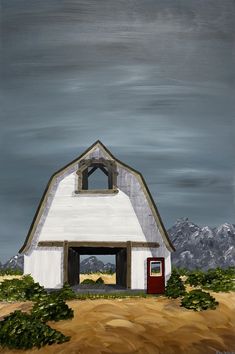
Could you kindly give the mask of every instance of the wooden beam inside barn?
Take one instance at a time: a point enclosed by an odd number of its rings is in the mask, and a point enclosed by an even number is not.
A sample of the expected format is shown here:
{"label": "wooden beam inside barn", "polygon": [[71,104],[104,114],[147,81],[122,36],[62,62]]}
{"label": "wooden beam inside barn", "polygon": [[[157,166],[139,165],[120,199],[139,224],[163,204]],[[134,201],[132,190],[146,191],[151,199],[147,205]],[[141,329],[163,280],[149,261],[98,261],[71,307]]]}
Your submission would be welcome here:
{"label": "wooden beam inside barn", "polygon": [[[126,248],[129,241],[125,242],[107,242],[81,241],[67,241],[68,243],[68,247],[109,247]],[[156,248],[160,247],[159,243],[155,242],[135,242],[131,241],[131,247],[134,248]],[[62,241],[40,241],[38,244],[39,247],[62,247],[64,246],[64,242]]]}

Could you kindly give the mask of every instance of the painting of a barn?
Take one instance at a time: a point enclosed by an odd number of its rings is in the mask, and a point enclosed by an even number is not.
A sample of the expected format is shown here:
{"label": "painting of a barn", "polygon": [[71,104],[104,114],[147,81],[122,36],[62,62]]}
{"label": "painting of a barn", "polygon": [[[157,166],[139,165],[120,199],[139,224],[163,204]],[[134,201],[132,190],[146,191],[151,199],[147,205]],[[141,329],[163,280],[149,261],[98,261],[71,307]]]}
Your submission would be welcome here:
{"label": "painting of a barn", "polygon": [[[115,255],[116,263],[116,284],[127,289],[139,289],[154,293],[162,293],[171,273],[171,253],[175,249],[170,241],[156,206],[144,179],[142,174],[114,157],[110,151],[98,140],[79,157],[55,173],[51,178],[42,197],[24,244],[20,251],[24,256],[24,274],[31,274],[34,279],[46,288],[61,288],[66,281],[71,285],[79,284],[80,274],[79,268],[81,255]],[[103,184],[96,184],[93,179],[98,170],[103,177]]]}

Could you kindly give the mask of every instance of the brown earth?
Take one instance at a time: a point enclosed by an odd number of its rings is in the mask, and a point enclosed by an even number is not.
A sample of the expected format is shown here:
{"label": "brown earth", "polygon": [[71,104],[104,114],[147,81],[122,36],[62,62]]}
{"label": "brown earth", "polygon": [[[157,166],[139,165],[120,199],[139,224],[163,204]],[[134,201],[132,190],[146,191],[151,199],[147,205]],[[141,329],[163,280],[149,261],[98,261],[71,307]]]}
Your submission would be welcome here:
{"label": "brown earth", "polygon": [[[31,353],[86,354],[117,353],[130,354],[134,353],[143,354],[209,354],[219,352],[235,352],[235,293],[210,293],[220,302],[216,310],[208,310],[201,312],[196,312],[180,307],[180,299],[171,300],[164,297],[112,299],[87,300],[83,301],[76,300],[68,301],[68,305],[74,309],[74,319],[57,322],[49,322],[50,326],[61,331],[66,335],[71,336],[71,340],[64,344],[48,346],[43,348],[25,351],[17,350],[0,349],[1,354]],[[30,309],[31,303],[16,303],[12,304],[0,303],[0,316],[3,316],[18,308],[24,310]]]}

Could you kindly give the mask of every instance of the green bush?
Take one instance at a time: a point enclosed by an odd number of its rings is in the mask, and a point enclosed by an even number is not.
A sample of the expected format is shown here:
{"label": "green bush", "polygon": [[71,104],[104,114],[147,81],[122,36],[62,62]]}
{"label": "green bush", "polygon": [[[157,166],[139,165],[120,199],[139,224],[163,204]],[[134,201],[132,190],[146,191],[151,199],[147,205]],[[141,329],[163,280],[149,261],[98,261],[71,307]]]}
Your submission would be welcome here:
{"label": "green bush", "polygon": [[205,278],[205,274],[204,272],[199,270],[194,270],[196,271],[193,271],[188,274],[188,279],[187,277],[186,283],[190,285],[191,286],[195,286],[202,285],[202,282],[203,284]]}
{"label": "green bush", "polygon": [[231,267],[228,269],[220,269],[222,268],[211,269],[206,273],[204,278],[202,282],[202,288],[205,289],[211,290],[216,292],[223,291],[223,292],[234,291],[235,289],[234,276],[235,278],[234,270],[235,269]]}
{"label": "green bush", "polygon": [[94,280],[90,279],[85,279],[80,283],[83,284],[95,284],[96,282]]}
{"label": "green bush", "polygon": [[5,269],[0,269],[0,276],[9,275],[23,275],[23,271],[19,269],[14,269],[9,268]]}
{"label": "green bush", "polygon": [[59,298],[63,300],[69,300],[76,299],[77,297],[77,295],[72,289],[68,283],[65,283],[61,289],[59,290],[53,291],[50,295],[55,298]]}
{"label": "green bush", "polygon": [[172,272],[174,270],[181,276],[187,275],[186,276],[190,273],[190,272],[191,271],[185,268],[178,268],[173,266],[172,268]]}
{"label": "green bush", "polygon": [[186,291],[185,292],[185,287],[182,280],[181,279],[179,274],[174,268],[172,272],[172,273],[169,280],[168,280],[165,292],[165,295],[170,298],[175,298],[180,297],[184,295]]}
{"label": "green bush", "polygon": [[200,289],[196,289],[186,293],[186,294],[181,301],[181,306],[186,308],[188,309],[192,309],[195,311],[199,311],[209,309],[215,309],[218,304],[214,297],[212,297],[209,293],[205,292]]}
{"label": "green bush", "polygon": [[39,319],[44,322],[51,321],[57,321],[66,319],[70,319],[74,317],[74,313],[72,309],[68,307],[64,300],[59,298],[55,298],[54,296],[49,295],[45,297],[36,302],[33,307],[31,313],[33,317]]}
{"label": "green bush", "polygon": [[186,281],[186,282],[192,286],[200,286],[204,289],[206,289],[211,290],[216,292],[223,291],[228,292],[226,291],[231,291],[235,290],[235,285],[234,281],[235,273],[235,269],[234,267],[230,267],[226,269],[217,268],[215,269],[209,269],[207,272],[197,271],[190,272]]}
{"label": "green bush", "polygon": [[104,279],[103,281],[102,277],[100,277],[94,282],[97,284],[104,284]]}
{"label": "green bush", "polygon": [[4,281],[0,283],[0,301],[18,301],[35,300],[47,294],[45,289],[38,283],[34,283],[33,279],[30,275],[26,275],[21,278],[23,279],[18,279],[4,280]]}
{"label": "green bush", "polygon": [[54,343],[62,343],[68,341],[70,337],[65,336],[60,332],[51,328],[47,325],[41,321],[36,319],[32,315],[19,311],[15,311],[9,315],[4,318],[4,320],[0,321],[0,345],[4,347],[20,349],[30,349],[34,347],[40,348],[45,345],[50,345]]}

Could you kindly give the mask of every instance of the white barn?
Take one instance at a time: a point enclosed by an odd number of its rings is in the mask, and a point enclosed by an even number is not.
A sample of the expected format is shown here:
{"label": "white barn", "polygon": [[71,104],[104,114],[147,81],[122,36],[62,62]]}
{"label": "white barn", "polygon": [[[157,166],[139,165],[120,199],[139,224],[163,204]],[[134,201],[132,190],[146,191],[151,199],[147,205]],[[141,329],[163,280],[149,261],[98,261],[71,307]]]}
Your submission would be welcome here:
{"label": "white barn", "polygon": [[[49,181],[38,208],[23,246],[20,251],[24,256],[24,274],[31,274],[34,279],[46,288],[61,288],[65,282],[74,285],[79,283],[79,273],[80,255],[116,254],[116,284],[131,289],[148,289],[148,292],[161,293],[171,273],[171,253],[174,249],[165,229],[155,204],[142,175],[137,171],[115,158],[111,152],[98,140],[79,157],[54,174]],[[91,190],[89,181],[96,170],[102,171],[107,181],[107,186]]]}

